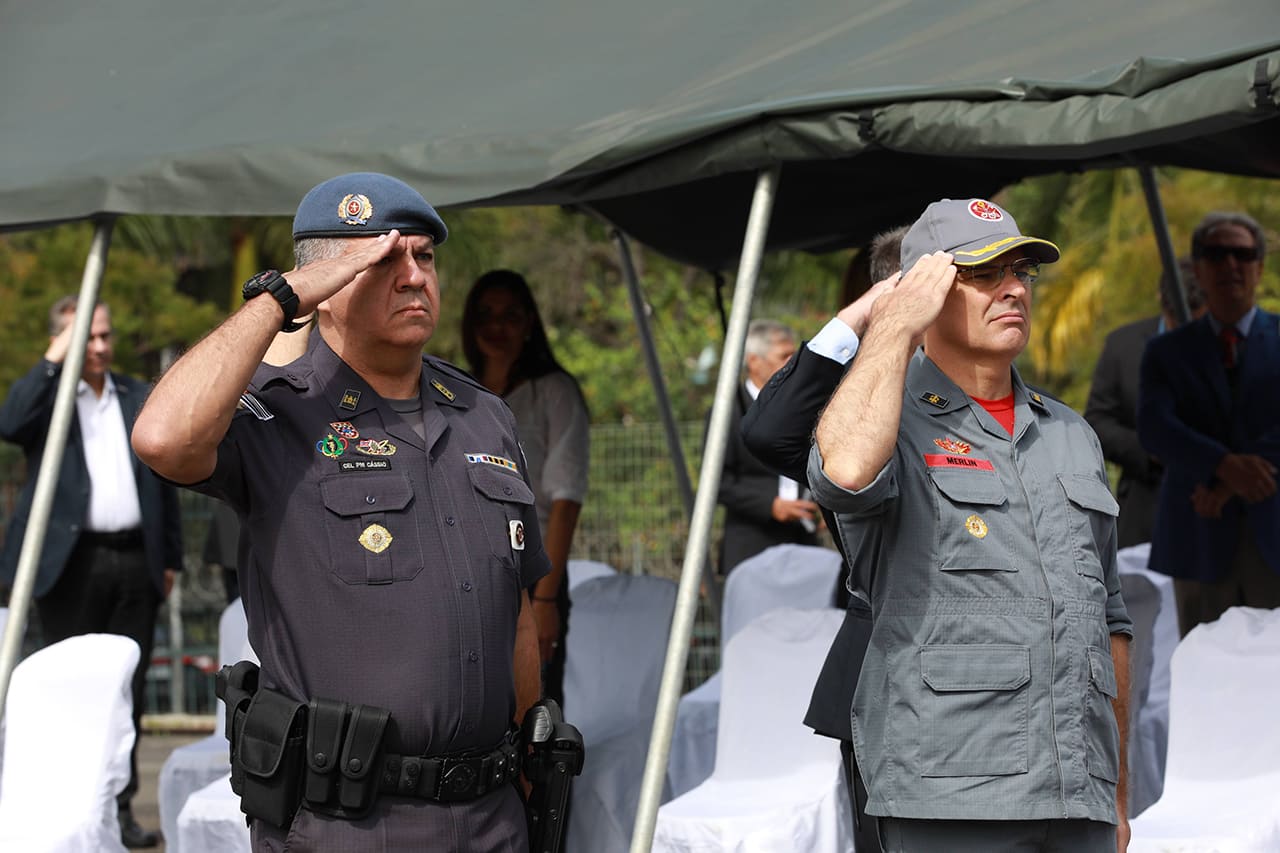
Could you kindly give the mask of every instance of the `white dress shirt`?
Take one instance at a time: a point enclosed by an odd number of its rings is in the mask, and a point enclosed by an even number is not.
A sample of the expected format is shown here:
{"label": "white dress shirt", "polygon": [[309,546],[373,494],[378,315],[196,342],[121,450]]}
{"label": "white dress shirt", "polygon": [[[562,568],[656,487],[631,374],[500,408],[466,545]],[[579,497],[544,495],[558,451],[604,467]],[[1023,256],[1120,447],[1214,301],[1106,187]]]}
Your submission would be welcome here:
{"label": "white dress shirt", "polygon": [[129,438],[114,382],[108,373],[101,397],[97,396],[90,385],[82,379],[78,382],[76,402],[83,452],[91,483],[88,514],[85,523],[86,530],[97,532],[116,532],[141,528],[142,521]]}

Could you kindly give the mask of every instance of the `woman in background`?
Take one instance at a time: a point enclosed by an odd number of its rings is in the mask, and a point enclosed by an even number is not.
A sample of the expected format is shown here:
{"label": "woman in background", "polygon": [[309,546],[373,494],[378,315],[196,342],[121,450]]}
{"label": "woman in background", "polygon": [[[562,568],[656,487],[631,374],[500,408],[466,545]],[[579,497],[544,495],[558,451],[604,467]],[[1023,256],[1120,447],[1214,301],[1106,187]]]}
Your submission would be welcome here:
{"label": "woman in background", "polygon": [[587,485],[589,448],[588,415],[578,384],[554,358],[531,290],[522,275],[509,270],[493,270],[479,277],[467,295],[462,320],[462,346],[471,370],[484,386],[504,398],[514,414],[534,494],[545,549],[553,571],[539,581],[531,593],[544,671],[545,694],[563,704],[565,638],[568,628],[569,602],[566,569],[571,544]]}

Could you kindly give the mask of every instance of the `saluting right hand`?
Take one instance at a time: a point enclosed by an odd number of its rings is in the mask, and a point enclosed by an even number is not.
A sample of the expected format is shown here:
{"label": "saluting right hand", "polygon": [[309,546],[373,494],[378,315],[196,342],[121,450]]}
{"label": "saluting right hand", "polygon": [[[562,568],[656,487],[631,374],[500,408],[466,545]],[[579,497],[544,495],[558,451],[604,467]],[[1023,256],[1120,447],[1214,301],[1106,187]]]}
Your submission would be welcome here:
{"label": "saluting right hand", "polygon": [[952,264],[953,256],[940,251],[922,257],[891,289],[879,296],[872,305],[870,326],[899,331],[917,345],[939,314],[954,283],[957,270]]}
{"label": "saluting right hand", "polygon": [[375,238],[358,240],[353,249],[337,257],[312,263],[289,271],[283,275],[299,299],[297,314],[303,316],[311,313],[322,303],[358,279],[361,274],[400,248],[401,237],[397,229]]}
{"label": "saluting right hand", "polygon": [[65,325],[57,334],[51,337],[49,346],[46,351],[44,358],[51,363],[60,364],[64,361],[69,349],[74,323],[74,312],[67,315]]}

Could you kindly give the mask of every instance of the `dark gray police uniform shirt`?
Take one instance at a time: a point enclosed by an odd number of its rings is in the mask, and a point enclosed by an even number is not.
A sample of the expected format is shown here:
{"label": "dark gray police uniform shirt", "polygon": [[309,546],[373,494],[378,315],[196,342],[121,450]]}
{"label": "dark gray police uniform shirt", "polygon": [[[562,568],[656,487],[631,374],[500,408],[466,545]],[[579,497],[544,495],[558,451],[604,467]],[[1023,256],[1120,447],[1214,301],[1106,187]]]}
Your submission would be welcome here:
{"label": "dark gray police uniform shirt", "polygon": [[514,716],[513,651],[522,591],[549,571],[512,416],[506,404],[447,363],[425,355],[420,386],[426,441],[314,333],[307,353],[285,367],[260,366],[218,450],[217,468],[209,480],[191,487],[229,502],[245,521],[239,556],[240,583],[253,647],[259,655],[266,684],[297,698],[325,697],[389,708],[394,723],[389,752],[434,755],[494,746]]}
{"label": "dark gray police uniform shirt", "polygon": [[816,501],[834,511],[856,584],[870,593],[874,615],[872,638],[854,698],[853,741],[869,793],[868,814],[923,819],[1087,819],[1115,823],[1119,752],[1117,728],[1111,704],[1117,692],[1109,634],[1132,634],[1116,568],[1115,519],[1118,507],[1108,488],[1100,444],[1084,420],[1065,405],[1027,389],[1014,370],[1015,421],[1013,438],[990,414],[967,396],[919,351],[908,368],[899,434],[893,455],[871,484],[853,493],[826,478],[817,446],[810,451],[809,476]]}

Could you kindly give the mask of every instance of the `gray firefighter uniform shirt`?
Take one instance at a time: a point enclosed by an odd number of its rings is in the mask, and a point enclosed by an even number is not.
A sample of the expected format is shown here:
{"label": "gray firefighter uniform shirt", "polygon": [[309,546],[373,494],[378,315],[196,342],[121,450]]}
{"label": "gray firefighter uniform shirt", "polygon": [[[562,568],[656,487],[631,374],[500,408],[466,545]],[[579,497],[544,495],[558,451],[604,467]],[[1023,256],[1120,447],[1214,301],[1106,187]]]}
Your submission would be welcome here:
{"label": "gray firefighter uniform shirt", "polygon": [[403,754],[435,755],[491,747],[502,739],[514,715],[513,654],[522,591],[549,570],[512,417],[504,402],[446,363],[425,355],[420,386],[421,410],[381,398],[314,333],[307,354],[287,366],[259,368],[220,446],[215,473],[206,481],[191,487],[229,502],[244,520],[239,557],[240,585],[248,619],[250,641],[261,662],[265,684],[302,700],[316,696],[385,707],[393,713],[386,749]]}
{"label": "gray firefighter uniform shirt", "polygon": [[1109,490],[1099,441],[1083,419],[1066,406],[1027,388],[1014,369],[1014,436],[952,382],[920,351],[908,368],[900,427],[894,453],[874,480],[856,493],[839,487],[825,477],[816,444],[810,455],[809,476],[816,501],[836,512],[837,530],[851,561],[852,582],[870,595],[874,612],[873,634],[853,703],[853,731],[857,759],[870,792],[867,813],[904,818],[945,819],[1086,819],[1115,823],[1119,752],[1112,702],[1117,692],[1109,635],[1133,633],[1116,574],[1115,502]]}

